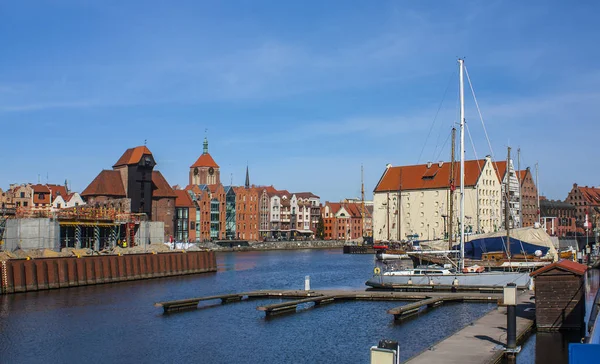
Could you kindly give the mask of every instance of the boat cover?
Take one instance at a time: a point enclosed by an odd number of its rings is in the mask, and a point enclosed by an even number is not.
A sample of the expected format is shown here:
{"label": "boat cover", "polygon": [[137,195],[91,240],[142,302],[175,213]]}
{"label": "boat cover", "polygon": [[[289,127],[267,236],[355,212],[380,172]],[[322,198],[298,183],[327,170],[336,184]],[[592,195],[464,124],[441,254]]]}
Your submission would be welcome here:
{"label": "boat cover", "polygon": [[[543,228],[527,227],[510,230],[510,246],[512,254],[534,254],[537,250],[541,251],[542,256],[550,255],[556,261],[558,254],[551,238]],[[506,250],[506,230],[496,232],[483,234],[465,236],[465,258],[477,259],[481,259],[482,253],[504,251]],[[432,241],[421,244],[423,250],[443,250],[448,249],[446,241]],[[460,244],[455,243],[453,249],[460,250]]]}

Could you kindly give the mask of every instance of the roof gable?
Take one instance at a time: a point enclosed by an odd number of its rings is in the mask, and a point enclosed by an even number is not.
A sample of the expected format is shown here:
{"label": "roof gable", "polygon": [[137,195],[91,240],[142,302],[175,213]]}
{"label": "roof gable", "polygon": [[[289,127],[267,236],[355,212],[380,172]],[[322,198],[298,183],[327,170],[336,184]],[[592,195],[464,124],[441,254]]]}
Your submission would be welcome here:
{"label": "roof gable", "polygon": [[113,166],[113,168],[125,165],[131,165],[138,164],[141,160],[143,155],[152,155],[149,149],[145,146],[137,146],[139,147],[131,148],[127,149],[125,152]]}
{"label": "roof gable", "polygon": [[156,188],[152,193],[153,198],[158,198],[177,197],[175,192],[168,183],[162,174],[158,171],[152,171],[152,181]]}
{"label": "roof gable", "polygon": [[122,181],[120,172],[111,170],[102,170],[81,194],[81,196],[101,196],[122,197],[126,197],[124,187]]}

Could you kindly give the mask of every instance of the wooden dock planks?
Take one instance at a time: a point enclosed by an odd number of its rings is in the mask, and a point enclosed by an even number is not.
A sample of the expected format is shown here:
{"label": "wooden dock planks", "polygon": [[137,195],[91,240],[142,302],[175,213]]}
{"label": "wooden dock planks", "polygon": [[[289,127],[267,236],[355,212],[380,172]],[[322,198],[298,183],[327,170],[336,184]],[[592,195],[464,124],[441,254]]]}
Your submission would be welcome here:
{"label": "wooden dock planks", "polygon": [[[410,359],[407,363],[413,364],[446,363],[496,363],[503,355],[503,350],[501,346],[506,344],[506,328],[507,320],[505,307],[499,307],[447,338],[434,345],[428,350]],[[533,302],[530,298],[530,293],[526,292],[519,295],[517,310],[517,342],[521,341],[533,327],[534,312],[524,310],[533,306]]]}

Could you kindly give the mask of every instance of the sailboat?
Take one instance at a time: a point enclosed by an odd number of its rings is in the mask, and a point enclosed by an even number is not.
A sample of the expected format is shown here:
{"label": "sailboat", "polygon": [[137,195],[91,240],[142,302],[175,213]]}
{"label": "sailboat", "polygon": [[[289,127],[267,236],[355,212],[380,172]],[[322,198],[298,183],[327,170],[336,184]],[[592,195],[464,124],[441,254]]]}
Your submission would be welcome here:
{"label": "sailboat", "polygon": [[429,267],[417,267],[413,269],[391,270],[382,272],[379,266],[375,268],[373,277],[367,281],[366,285],[375,288],[393,288],[398,286],[415,285],[434,285],[482,287],[502,287],[512,282],[519,287],[527,287],[530,281],[529,272],[501,271],[483,271],[476,269],[468,270],[465,264],[465,230],[464,226],[465,214],[465,157],[464,153],[465,121],[464,92],[464,59],[459,59],[460,121],[460,217],[459,221],[460,227],[460,251],[450,250],[444,253],[457,253],[459,258],[457,268],[452,270]]}

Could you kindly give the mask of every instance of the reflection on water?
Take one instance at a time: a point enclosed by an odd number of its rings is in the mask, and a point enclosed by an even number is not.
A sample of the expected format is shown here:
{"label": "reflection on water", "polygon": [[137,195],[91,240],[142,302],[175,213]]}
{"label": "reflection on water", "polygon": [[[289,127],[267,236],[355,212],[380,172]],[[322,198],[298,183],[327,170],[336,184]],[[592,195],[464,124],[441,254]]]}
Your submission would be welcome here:
{"label": "reflection on water", "polygon": [[283,301],[274,299],[245,301],[224,305],[218,301],[203,302],[198,310],[165,315],[153,303],[162,301],[262,289],[302,289],[305,275],[310,275],[312,289],[348,288],[364,290],[366,280],[371,277],[375,263],[373,255],[344,255],[337,250],[319,250],[217,253],[219,272],[213,273],[0,296],[0,363],[152,363],[156,362],[185,363],[365,363],[369,361],[369,348],[381,339],[392,339],[400,341],[402,361],[429,347],[495,307],[491,304],[449,304],[421,313],[417,318],[398,324],[386,311],[402,303],[390,301],[351,301],[316,307],[305,307],[298,313],[265,320],[264,313],[256,310],[256,306]]}
{"label": "reflection on water", "polygon": [[[562,332],[539,332],[533,335],[528,340],[523,346],[521,352],[517,357],[517,363],[534,363],[538,364],[555,363],[568,363],[568,347],[570,343],[579,343],[585,334],[585,330],[569,330]],[[586,312],[585,320],[586,326],[589,319],[591,308],[597,293],[600,280],[600,271],[596,269],[592,269],[587,272],[585,283],[585,290]]]}

